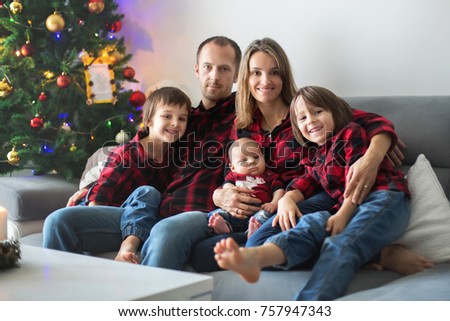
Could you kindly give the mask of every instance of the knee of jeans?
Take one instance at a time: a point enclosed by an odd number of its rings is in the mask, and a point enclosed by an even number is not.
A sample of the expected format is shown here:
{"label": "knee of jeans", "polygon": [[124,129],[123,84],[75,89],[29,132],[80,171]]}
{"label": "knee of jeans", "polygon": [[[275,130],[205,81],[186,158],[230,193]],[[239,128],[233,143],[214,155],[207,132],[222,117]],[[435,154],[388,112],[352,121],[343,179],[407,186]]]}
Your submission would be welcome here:
{"label": "knee of jeans", "polygon": [[43,227],[43,234],[46,235],[53,234],[60,230],[61,228],[70,225],[66,222],[66,218],[69,217],[67,214],[66,208],[62,208],[52,213],[45,219]]}
{"label": "knee of jeans", "polygon": [[153,227],[150,232],[150,236],[153,238],[164,235],[170,235],[174,233],[170,233],[173,229],[170,225],[165,223],[165,220],[162,220],[153,226]]}

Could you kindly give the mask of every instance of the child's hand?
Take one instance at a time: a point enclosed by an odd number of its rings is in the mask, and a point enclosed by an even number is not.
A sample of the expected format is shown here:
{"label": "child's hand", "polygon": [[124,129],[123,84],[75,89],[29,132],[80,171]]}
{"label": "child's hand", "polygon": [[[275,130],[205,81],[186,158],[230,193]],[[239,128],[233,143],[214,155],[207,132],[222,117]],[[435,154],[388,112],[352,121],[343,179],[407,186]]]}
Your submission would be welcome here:
{"label": "child's hand", "polygon": [[276,217],[274,218],[272,226],[275,227],[278,223],[282,231],[288,230],[297,225],[297,218],[301,218],[302,214],[298,208],[296,203],[290,197],[284,197],[279,200],[278,205],[278,211]]}
{"label": "child's hand", "polygon": [[330,233],[332,236],[341,233],[345,228],[347,224],[346,220],[342,217],[336,214],[334,215],[333,215],[328,219],[326,227],[326,231]]}
{"label": "child's hand", "polygon": [[266,203],[262,205],[261,204],[261,208],[266,211],[270,213],[271,214],[272,214],[277,211],[277,204],[270,203]]}

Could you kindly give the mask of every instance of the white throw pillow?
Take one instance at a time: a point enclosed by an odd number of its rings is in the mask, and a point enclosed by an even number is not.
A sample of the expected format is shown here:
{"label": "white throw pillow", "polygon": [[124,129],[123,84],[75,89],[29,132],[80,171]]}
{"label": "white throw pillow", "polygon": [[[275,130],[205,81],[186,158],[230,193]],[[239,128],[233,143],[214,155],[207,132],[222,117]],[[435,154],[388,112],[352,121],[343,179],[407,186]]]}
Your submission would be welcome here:
{"label": "white throw pillow", "polygon": [[410,169],[407,176],[408,184],[411,194],[411,216],[409,224],[403,236],[396,242],[404,245],[409,249],[430,259],[436,264],[450,262],[450,204],[436,175],[429,162],[423,154],[420,154],[415,163]]}

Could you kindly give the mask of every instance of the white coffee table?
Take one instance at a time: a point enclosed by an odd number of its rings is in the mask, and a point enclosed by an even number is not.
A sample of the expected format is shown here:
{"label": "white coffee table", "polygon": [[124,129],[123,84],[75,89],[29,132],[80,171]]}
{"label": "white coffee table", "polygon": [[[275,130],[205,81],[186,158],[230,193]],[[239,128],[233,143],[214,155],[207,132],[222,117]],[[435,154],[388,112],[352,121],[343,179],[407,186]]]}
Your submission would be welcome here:
{"label": "white coffee table", "polygon": [[100,258],[45,249],[27,245],[21,245],[22,257],[20,261],[20,267],[0,271],[0,300],[54,301],[58,300],[73,301],[118,301],[141,300],[210,300],[213,287],[213,277],[205,275],[143,266]]}

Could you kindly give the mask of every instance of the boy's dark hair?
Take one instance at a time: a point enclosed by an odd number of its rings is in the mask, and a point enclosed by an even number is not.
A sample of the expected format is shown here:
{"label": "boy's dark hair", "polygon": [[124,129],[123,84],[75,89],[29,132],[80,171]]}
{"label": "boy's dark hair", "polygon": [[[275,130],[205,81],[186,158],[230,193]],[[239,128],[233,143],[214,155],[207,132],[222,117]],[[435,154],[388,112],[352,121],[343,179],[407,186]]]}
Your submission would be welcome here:
{"label": "boy's dark hair", "polygon": [[290,107],[290,114],[293,133],[294,137],[300,144],[304,145],[307,141],[302,135],[297,123],[297,117],[295,107],[297,104],[299,98],[302,97],[306,104],[310,106],[321,107],[332,113],[333,120],[335,125],[335,132],[341,129],[350,122],[353,120],[353,113],[351,108],[347,102],[333,93],[333,92],[325,88],[317,86],[306,86],[299,89],[292,100]]}
{"label": "boy's dark hair", "polygon": [[199,56],[204,46],[209,43],[213,43],[219,46],[224,47],[228,45],[230,45],[234,50],[235,54],[235,58],[236,70],[238,70],[241,62],[242,54],[241,50],[238,44],[233,40],[227,37],[223,36],[214,36],[205,40],[200,44],[198,48],[196,58],[197,56],[197,64],[199,60]]}
{"label": "boy's dark hair", "polygon": [[161,104],[164,105],[178,106],[181,108],[185,107],[189,112],[192,105],[190,99],[181,89],[174,87],[161,87],[163,88],[156,89],[147,99],[143,106],[143,123],[146,124],[154,115],[156,111],[157,106]]}

